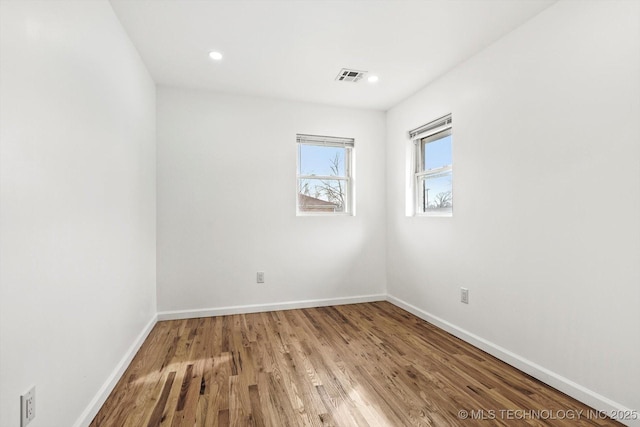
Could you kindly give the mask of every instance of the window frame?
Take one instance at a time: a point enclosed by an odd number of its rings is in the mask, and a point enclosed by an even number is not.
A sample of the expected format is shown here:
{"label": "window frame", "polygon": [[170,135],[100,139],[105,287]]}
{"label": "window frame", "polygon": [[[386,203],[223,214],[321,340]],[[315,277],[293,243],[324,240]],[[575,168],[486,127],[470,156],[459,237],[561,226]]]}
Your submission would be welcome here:
{"label": "window frame", "polygon": [[[355,193],[353,173],[354,165],[355,140],[351,138],[325,136],[301,134],[296,134],[296,148],[297,152],[296,161],[296,216],[355,216]],[[300,184],[302,180],[311,180],[340,181],[345,182],[345,198],[344,209],[341,211],[325,212],[300,210],[299,196],[300,192]],[[344,150],[344,176],[322,175],[308,175],[300,174],[301,160],[301,145],[342,148]]]}
{"label": "window frame", "polygon": [[453,201],[453,137],[451,140],[452,159],[451,164],[432,169],[425,169],[424,159],[425,155],[425,147],[427,144],[441,139],[453,135],[453,130],[451,113],[409,132],[409,135],[413,142],[415,160],[413,165],[412,184],[413,188],[414,206],[413,208],[415,216],[435,217],[453,217],[453,202],[450,212],[436,212],[425,210],[425,192],[421,183],[430,177],[434,177],[443,173],[450,173],[452,182],[451,187],[451,195]]}

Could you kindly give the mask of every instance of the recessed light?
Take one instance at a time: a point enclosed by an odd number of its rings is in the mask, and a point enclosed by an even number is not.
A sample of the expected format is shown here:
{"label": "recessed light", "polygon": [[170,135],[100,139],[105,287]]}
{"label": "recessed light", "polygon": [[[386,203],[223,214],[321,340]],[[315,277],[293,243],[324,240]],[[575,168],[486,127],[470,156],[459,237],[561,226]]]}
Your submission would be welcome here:
{"label": "recessed light", "polygon": [[222,54],[219,52],[215,51],[211,51],[209,54],[209,57],[214,60],[221,60],[222,58]]}
{"label": "recessed light", "polygon": [[369,76],[368,79],[367,79],[369,83],[374,83],[378,82],[379,79],[378,76],[373,75]]}

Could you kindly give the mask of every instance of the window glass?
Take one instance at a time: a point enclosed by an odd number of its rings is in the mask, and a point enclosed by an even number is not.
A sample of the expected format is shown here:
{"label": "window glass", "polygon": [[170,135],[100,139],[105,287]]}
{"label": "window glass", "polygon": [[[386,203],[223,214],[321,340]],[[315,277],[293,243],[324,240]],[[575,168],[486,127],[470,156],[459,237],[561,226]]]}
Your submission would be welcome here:
{"label": "window glass", "polygon": [[345,148],[338,147],[301,144],[299,148],[299,175],[341,176],[345,176]]}
{"label": "window glass", "polygon": [[453,170],[452,147],[452,118],[449,114],[410,131],[409,135],[413,142],[415,151],[414,164],[414,178],[411,184],[414,197],[415,214],[421,214],[429,216],[452,216],[453,210]]}
{"label": "window glass", "polygon": [[354,140],[350,138],[343,138],[324,136],[298,134],[297,138],[298,146],[297,193],[297,214],[314,213],[331,213],[353,214],[353,182],[351,174],[353,158]]}
{"label": "window glass", "polygon": [[423,161],[425,166],[425,170],[435,169],[450,165],[452,164],[451,135],[447,135],[443,137],[429,142],[423,142],[424,146],[424,157]]}
{"label": "window glass", "polygon": [[451,214],[453,204],[452,193],[452,175],[451,171],[446,171],[442,173],[431,175],[426,175],[420,178],[420,185],[419,187],[422,192],[423,207],[422,205],[423,212],[430,213],[434,213]]}
{"label": "window glass", "polygon": [[298,208],[300,211],[313,212],[344,212],[347,199],[347,180],[315,179],[301,179],[299,181],[300,189],[299,187]]}

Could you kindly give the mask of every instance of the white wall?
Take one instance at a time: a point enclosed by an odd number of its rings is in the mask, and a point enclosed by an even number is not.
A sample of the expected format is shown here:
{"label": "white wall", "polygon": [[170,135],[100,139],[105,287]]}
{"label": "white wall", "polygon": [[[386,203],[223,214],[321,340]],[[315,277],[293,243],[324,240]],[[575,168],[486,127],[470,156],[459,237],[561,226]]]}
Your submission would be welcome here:
{"label": "white wall", "polygon": [[[387,119],[388,235],[388,293],[550,371],[632,409],[640,409],[640,193],[640,2],[560,2],[389,111]],[[454,218],[406,217],[407,131],[451,111],[453,115],[454,195]],[[470,288],[470,305],[459,303],[460,286]]]}
{"label": "white wall", "polygon": [[107,1],[39,1],[21,2],[1,1],[0,6],[0,130],[1,154],[0,197],[1,251],[0,292],[0,426],[19,427],[19,395],[36,385],[36,417],[29,427],[72,426],[92,400],[155,313],[155,86]]}
{"label": "white wall", "polygon": [[[384,113],[250,97],[181,90],[161,87],[158,91],[158,219],[157,278],[159,311],[202,309],[358,296],[384,293],[386,280],[385,255]],[[318,217],[296,217],[296,133],[351,137],[356,140],[356,216]],[[256,284],[256,271],[265,271],[266,284]]]}

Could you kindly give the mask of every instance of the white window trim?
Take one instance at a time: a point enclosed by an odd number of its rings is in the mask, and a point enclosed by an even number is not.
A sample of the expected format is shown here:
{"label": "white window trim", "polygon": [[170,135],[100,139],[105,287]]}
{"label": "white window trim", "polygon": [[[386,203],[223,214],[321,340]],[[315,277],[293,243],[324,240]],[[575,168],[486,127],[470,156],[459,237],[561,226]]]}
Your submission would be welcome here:
{"label": "white window trim", "polygon": [[[296,149],[298,153],[296,157],[296,216],[355,216],[355,196],[354,171],[355,159],[354,155],[355,141],[353,138],[348,138],[325,136],[301,134],[297,134],[296,141]],[[300,211],[298,202],[299,186],[300,179],[329,180],[338,180],[346,182],[346,202],[344,212],[310,212]],[[309,145],[345,148],[345,176],[302,175],[298,175],[297,171],[300,171],[300,158],[299,149],[300,145]]]}
{"label": "white window trim", "polygon": [[[412,140],[414,145],[413,151],[414,159],[412,166],[411,183],[414,202],[413,203],[413,212],[414,216],[434,217],[452,217],[454,213],[443,213],[424,211],[424,195],[420,188],[419,182],[422,177],[433,176],[446,172],[453,172],[452,164],[447,166],[428,170],[424,170],[424,145],[430,142],[424,140],[433,137],[433,140],[437,140],[436,136],[443,137],[452,134],[452,119],[451,114],[449,114],[426,124],[409,132],[409,136]],[[453,192],[453,181],[452,183],[452,194]]]}

